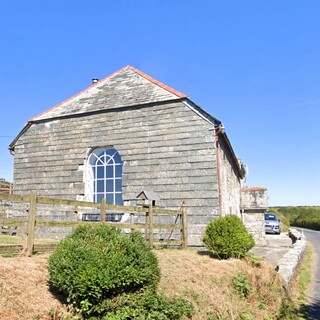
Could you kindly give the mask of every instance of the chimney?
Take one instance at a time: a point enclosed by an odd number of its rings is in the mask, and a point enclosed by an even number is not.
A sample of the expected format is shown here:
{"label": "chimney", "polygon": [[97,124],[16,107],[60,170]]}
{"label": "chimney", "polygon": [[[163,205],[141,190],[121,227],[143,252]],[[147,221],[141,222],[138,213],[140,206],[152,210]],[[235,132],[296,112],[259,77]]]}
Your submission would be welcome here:
{"label": "chimney", "polygon": [[94,84],[98,82],[100,80],[97,78],[92,78],[92,84]]}

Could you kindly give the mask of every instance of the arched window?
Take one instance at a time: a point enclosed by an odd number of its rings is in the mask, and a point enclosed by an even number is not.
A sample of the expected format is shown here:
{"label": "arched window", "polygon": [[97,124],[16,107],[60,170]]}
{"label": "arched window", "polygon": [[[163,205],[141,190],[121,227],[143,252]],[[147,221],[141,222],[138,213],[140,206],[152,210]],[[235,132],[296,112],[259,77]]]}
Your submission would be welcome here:
{"label": "arched window", "polygon": [[89,164],[91,168],[92,180],[92,193],[94,202],[101,202],[102,198],[105,198],[107,203],[112,204],[117,204],[122,205],[122,165],[123,165],[120,154],[116,149],[112,148],[98,148],[93,151],[89,157]]}

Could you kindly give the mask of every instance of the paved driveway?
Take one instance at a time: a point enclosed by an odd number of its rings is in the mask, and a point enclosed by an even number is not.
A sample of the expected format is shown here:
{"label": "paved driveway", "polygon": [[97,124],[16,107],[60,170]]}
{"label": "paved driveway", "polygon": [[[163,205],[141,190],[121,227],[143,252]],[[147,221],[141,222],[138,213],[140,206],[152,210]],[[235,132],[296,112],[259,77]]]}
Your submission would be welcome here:
{"label": "paved driveway", "polygon": [[[306,307],[308,311],[308,320],[320,320],[320,231],[315,231],[306,229],[296,228],[299,232],[303,230],[303,232],[309,242],[311,243],[315,250],[316,256],[316,268],[313,280],[311,294],[309,298],[309,303]],[[280,235],[266,235],[267,245],[264,247],[255,247],[251,250],[256,256],[264,258],[268,261],[275,267],[276,267],[279,261],[292,245],[292,241],[285,232]]]}
{"label": "paved driveway", "polygon": [[292,246],[292,241],[289,237],[287,233],[281,233],[280,235],[268,234],[266,234],[266,239],[267,243],[266,246],[260,247],[259,246],[255,247],[251,250],[252,253],[259,257],[264,258],[269,262],[276,268],[277,265],[280,260],[283,256]]}

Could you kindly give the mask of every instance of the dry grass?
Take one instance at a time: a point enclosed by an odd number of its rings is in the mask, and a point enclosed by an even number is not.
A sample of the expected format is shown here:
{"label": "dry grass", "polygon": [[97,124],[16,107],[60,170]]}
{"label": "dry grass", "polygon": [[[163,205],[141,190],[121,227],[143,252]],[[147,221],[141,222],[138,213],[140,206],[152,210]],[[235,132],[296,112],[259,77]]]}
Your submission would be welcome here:
{"label": "dry grass", "polygon": [[[264,262],[259,263],[254,266],[247,262],[233,259],[220,261],[191,251],[181,251],[165,250],[157,252],[162,274],[159,290],[169,295],[173,296],[177,295],[185,297],[195,305],[197,313],[192,319],[208,319],[209,314],[214,314],[220,319],[239,319],[239,315],[247,316],[250,319],[273,319],[279,312],[281,305],[286,294],[282,281],[278,275],[268,263]],[[235,290],[231,280],[234,276],[240,274],[245,275],[248,281],[252,286],[252,290],[246,299],[241,299]]]}
{"label": "dry grass", "polygon": [[[285,294],[281,280],[269,264],[263,262],[255,266],[247,262],[236,260],[219,261],[192,251],[166,250],[156,251],[161,269],[162,274],[159,291],[171,296],[183,296],[193,303],[197,314],[191,319],[195,320],[210,319],[210,313],[219,316],[211,319],[239,319],[239,315],[251,317],[241,319],[273,319],[278,312]],[[48,287],[47,254],[30,258],[23,257],[7,258],[0,258],[0,319],[9,320],[51,319],[49,311],[61,308],[61,304],[50,292]],[[232,285],[231,278],[238,274],[244,274],[252,286],[252,290],[246,299],[241,299],[236,293]]]}
{"label": "dry grass", "polygon": [[43,320],[50,319],[49,312],[51,308],[56,308],[61,305],[54,296],[50,293],[48,285],[47,254],[40,256],[34,256],[31,258],[24,257],[4,258],[0,258],[0,319],[4,320],[33,319],[39,319]]}
{"label": "dry grass", "polygon": [[[21,245],[25,245],[27,240],[27,239],[26,235],[18,236],[13,236],[0,234],[0,245],[13,244]],[[51,239],[34,239],[34,243],[37,244],[49,244],[53,243],[54,244],[59,242],[59,240]]]}

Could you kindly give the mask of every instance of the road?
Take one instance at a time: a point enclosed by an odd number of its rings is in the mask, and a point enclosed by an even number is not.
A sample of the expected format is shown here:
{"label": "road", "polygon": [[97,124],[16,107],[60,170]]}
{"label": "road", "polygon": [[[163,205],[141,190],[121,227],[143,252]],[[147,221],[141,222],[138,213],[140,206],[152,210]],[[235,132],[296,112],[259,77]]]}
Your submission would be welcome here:
{"label": "road", "polygon": [[297,230],[302,230],[307,239],[314,249],[316,254],[316,268],[312,285],[308,317],[309,320],[320,320],[320,267],[319,263],[320,259],[320,231],[316,231],[307,229],[304,229],[296,227]]}

